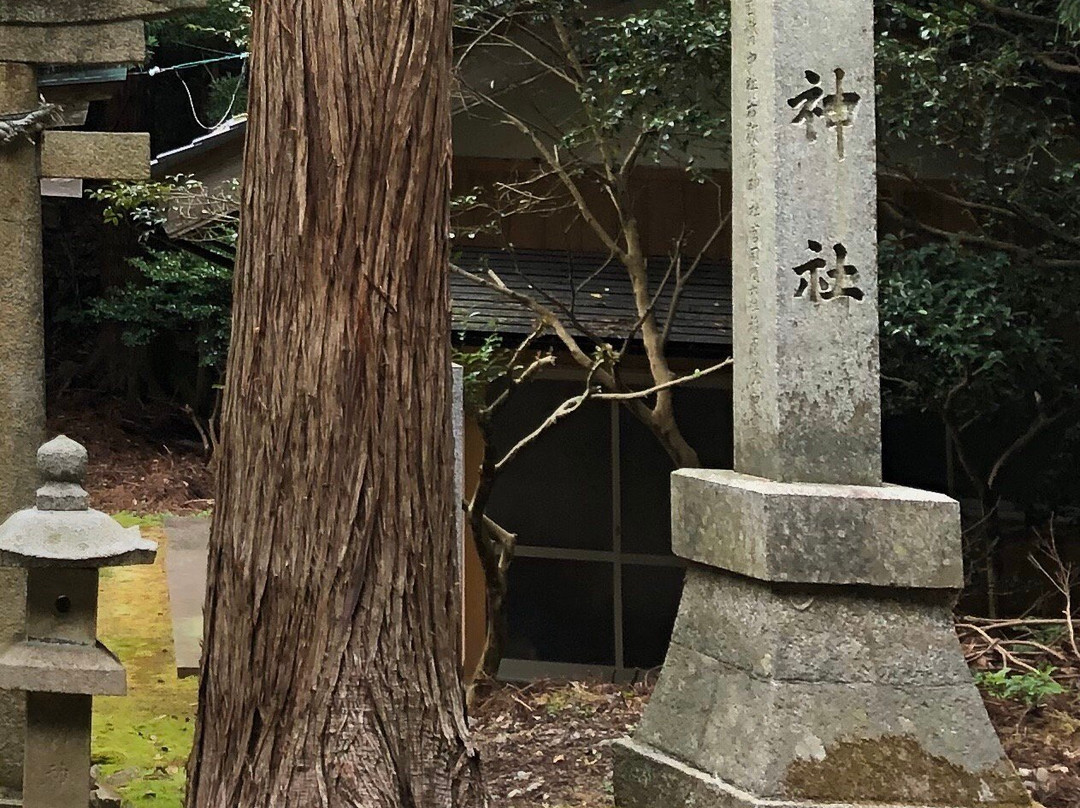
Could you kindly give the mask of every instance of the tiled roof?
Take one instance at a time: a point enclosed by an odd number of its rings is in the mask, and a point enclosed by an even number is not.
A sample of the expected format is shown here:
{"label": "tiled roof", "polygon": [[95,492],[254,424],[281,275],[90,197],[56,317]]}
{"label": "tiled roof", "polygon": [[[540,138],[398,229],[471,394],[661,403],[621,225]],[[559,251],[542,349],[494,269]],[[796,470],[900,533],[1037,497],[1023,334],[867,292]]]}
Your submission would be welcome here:
{"label": "tiled roof", "polygon": [[101,67],[79,68],[45,66],[38,68],[38,82],[40,87],[49,87],[65,85],[117,83],[123,82],[127,79],[128,73],[127,67]]}
{"label": "tiled roof", "polygon": [[[544,293],[567,309],[584,328],[606,339],[625,339],[637,321],[630,283],[625,268],[601,255],[529,250],[505,251],[475,248],[456,249],[451,259],[457,266],[479,273],[492,269],[509,288],[535,296],[555,309]],[[715,262],[701,263],[686,284],[670,336],[670,342],[684,345],[731,346],[731,266]],[[537,322],[532,312],[508,296],[454,273],[451,280],[454,330],[481,333],[529,334]],[[667,256],[650,259],[650,273],[658,286],[670,264]],[[666,316],[674,283],[672,277],[661,294],[655,308],[662,323]]]}

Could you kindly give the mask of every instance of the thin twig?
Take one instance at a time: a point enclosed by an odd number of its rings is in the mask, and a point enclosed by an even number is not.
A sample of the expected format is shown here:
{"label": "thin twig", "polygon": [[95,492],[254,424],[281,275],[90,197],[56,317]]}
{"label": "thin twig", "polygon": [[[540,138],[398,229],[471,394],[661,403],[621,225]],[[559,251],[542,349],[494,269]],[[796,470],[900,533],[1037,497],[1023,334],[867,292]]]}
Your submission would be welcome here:
{"label": "thin twig", "polygon": [[729,358],[704,370],[676,378],[670,381],[642,390],[623,393],[598,393],[593,396],[594,400],[609,401],[625,401],[649,397],[661,391],[683,385],[703,378],[733,365],[733,360]]}

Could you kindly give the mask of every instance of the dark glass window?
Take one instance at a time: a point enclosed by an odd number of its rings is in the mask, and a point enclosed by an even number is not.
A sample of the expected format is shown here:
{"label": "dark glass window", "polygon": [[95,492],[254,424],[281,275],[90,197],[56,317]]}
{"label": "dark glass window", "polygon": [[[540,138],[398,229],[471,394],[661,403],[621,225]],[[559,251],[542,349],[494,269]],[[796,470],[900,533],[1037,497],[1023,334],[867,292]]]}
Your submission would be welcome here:
{"label": "dark glass window", "polygon": [[660,666],[664,660],[677,613],[685,570],[675,567],[627,565],[622,567],[624,620],[624,667],[648,669]]}
{"label": "dark glass window", "polygon": [[[612,402],[589,402],[522,453],[496,485],[489,514],[518,537],[518,554],[510,569],[506,659],[535,662],[529,669],[543,676],[543,662],[609,667],[616,670],[656,668],[664,660],[681,593],[684,563],[671,554],[670,513],[670,474],[675,466],[651,432],[622,406]],[[704,467],[731,468],[732,444],[731,394],[726,389],[693,387],[676,390],[677,417],[687,439],[698,450]],[[582,391],[581,382],[539,380],[512,398],[495,425],[498,445],[504,451],[533,429],[558,405]]]}
{"label": "dark glass window", "polygon": [[651,432],[622,406],[619,415],[620,443],[620,500],[622,547],[623,552],[670,555],[671,547],[669,486],[674,464]]}
{"label": "dark glass window", "polygon": [[[610,404],[597,402],[583,406],[522,452],[499,479],[492,498],[488,515],[518,536],[519,544],[543,547],[608,550],[612,547],[612,513],[610,502],[612,481]],[[500,451],[505,452],[533,430],[561,403],[582,391],[582,382],[540,381],[533,383],[510,399],[496,421],[495,430]]]}
{"label": "dark glass window", "polygon": [[676,390],[675,397],[676,414],[686,439],[698,453],[703,468],[733,468],[734,441],[732,395],[729,389],[686,387]]}
{"label": "dark glass window", "polygon": [[612,567],[608,564],[518,557],[511,567],[507,615],[509,639],[505,655],[510,658],[601,665],[615,665]]}

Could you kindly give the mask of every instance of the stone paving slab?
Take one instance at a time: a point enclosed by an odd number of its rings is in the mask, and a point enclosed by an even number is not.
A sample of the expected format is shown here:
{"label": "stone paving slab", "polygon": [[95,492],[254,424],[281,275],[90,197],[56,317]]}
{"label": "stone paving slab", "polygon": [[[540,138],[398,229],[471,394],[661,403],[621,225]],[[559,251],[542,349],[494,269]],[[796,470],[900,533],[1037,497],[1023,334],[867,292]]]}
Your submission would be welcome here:
{"label": "stone paving slab", "polygon": [[203,627],[202,613],[207,582],[207,562],[210,532],[210,519],[205,517],[168,517],[163,524],[167,539],[165,563],[168,584],[177,674],[181,678],[197,676],[199,672]]}

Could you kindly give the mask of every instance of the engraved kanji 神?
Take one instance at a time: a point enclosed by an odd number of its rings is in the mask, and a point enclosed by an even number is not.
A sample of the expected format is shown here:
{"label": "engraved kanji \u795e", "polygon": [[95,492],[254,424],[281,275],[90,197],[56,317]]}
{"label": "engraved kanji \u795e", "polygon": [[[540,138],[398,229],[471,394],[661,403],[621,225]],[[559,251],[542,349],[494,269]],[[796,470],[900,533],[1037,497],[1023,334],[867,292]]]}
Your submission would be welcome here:
{"label": "engraved kanji \u795e", "polygon": [[823,79],[818,73],[809,70],[805,72],[805,77],[810,86],[807,90],[787,100],[787,105],[798,111],[792,123],[805,127],[807,139],[812,142],[817,140],[819,121],[827,129],[835,129],[838,156],[843,159],[845,155],[845,129],[853,125],[856,119],[856,111],[861,99],[858,93],[844,90],[845,71],[838,68],[834,71],[835,83],[835,93],[827,94],[821,84]]}

